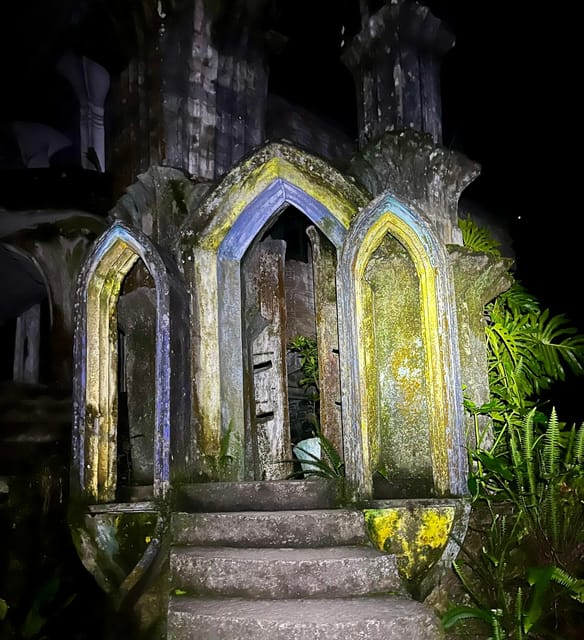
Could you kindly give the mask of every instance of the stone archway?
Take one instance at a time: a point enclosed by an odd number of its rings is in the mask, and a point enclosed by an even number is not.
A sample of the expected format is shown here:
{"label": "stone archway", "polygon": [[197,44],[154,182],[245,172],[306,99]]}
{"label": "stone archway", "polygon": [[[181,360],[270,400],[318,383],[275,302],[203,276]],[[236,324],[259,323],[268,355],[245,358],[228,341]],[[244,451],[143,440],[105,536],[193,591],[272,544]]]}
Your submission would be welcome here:
{"label": "stone archway", "polygon": [[340,273],[347,295],[343,297],[345,323],[340,347],[347,355],[342,360],[345,384],[344,413],[345,450],[356,458],[346,465],[353,475],[349,479],[359,494],[371,496],[374,472],[381,470],[396,493],[385,497],[417,497],[460,496],[466,493],[466,466],[463,448],[463,412],[454,293],[449,263],[444,249],[428,222],[391,195],[384,194],[371,203],[354,221],[347,236],[341,257]]}
{"label": "stone archway", "polygon": [[[349,181],[321,160],[286,144],[270,144],[232,171],[206,199],[205,204],[182,226],[181,263],[191,290],[192,336],[195,364],[194,410],[199,422],[202,456],[216,461],[225,453],[229,464],[215,473],[215,479],[242,479],[250,476],[246,463],[246,435],[253,421],[249,405],[249,381],[246,377],[246,343],[242,296],[242,262],[247,252],[255,246],[287,207],[294,207],[334,249],[334,265],[352,218],[366,201],[364,195]],[[200,220],[208,220],[207,224],[200,227]]]}
{"label": "stone archway", "polygon": [[156,314],[155,327],[155,355],[153,461],[153,498],[163,497],[170,485],[172,456],[173,472],[180,473],[188,466],[193,445],[189,439],[188,364],[187,322],[184,286],[172,261],[161,254],[149,238],[142,233],[120,222],[116,222],[97,240],[81,271],[76,306],[73,447],[73,471],[74,487],[90,502],[111,502],[116,500],[117,474],[117,435],[118,365],[117,304],[122,283],[138,259],[142,261],[154,281]]}

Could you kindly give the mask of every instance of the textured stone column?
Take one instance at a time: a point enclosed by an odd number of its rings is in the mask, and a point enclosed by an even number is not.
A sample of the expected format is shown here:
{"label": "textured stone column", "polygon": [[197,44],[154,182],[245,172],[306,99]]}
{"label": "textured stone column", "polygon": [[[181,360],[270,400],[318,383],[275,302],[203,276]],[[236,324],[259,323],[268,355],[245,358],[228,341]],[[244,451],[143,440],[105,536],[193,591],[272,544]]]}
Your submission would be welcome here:
{"label": "textured stone column", "polygon": [[115,108],[113,144],[114,173],[122,175],[115,187],[117,193],[151,165],[160,164],[182,170],[200,180],[212,181],[226,173],[246,153],[264,141],[267,94],[267,68],[262,45],[248,26],[216,43],[213,30],[216,6],[204,0],[186,0],[166,13],[159,8],[156,21],[136,56],[121,74],[113,92]]}
{"label": "textured stone column", "polygon": [[284,289],[284,269],[285,241],[269,240],[261,243],[245,262],[246,297],[245,318],[252,318],[247,327],[247,376],[251,382],[248,388],[250,408],[246,440],[252,439],[251,446],[255,453],[256,479],[265,480],[285,479],[291,471],[291,466],[283,463],[291,458],[286,365],[286,313]]}
{"label": "textured stone column", "polygon": [[39,379],[40,347],[40,332],[41,304],[35,304],[17,318],[16,329],[14,355],[13,378],[15,382],[38,383]]}
{"label": "textured stone column", "polygon": [[409,128],[430,134],[436,143],[442,139],[440,80],[440,66],[442,57],[454,44],[453,36],[443,23],[432,14],[428,8],[412,0],[392,0],[366,21],[360,33],[356,35],[341,59],[354,75],[358,109],[359,143],[361,147],[385,131]]}
{"label": "textured stone column", "polygon": [[185,170],[192,175],[204,179],[213,179],[215,175],[215,131],[217,123],[216,104],[216,89],[219,59],[211,38],[212,21],[207,3],[202,0],[189,0],[182,8],[163,18],[160,29],[161,79],[163,116],[164,164]]}
{"label": "textured stone column", "polygon": [[315,227],[311,226],[307,230],[312,249],[314,278],[315,308],[319,365],[320,415],[320,423],[324,434],[333,444],[341,456],[343,452],[340,389],[339,356],[339,342],[337,321],[336,258],[336,251],[330,242],[326,241]]}
{"label": "textured stone column", "polygon": [[[489,401],[490,395],[488,380],[488,355],[485,328],[485,305],[509,288],[513,282],[509,270],[512,260],[472,251],[465,247],[451,246],[449,252],[456,294],[456,302],[459,331],[459,344],[462,378],[466,394],[475,404],[479,406]],[[490,428],[490,421],[484,416],[479,416],[481,432]],[[475,441],[472,420],[469,419],[468,430],[471,442]],[[488,446],[490,437],[486,437],[482,446]]]}
{"label": "textured stone column", "polygon": [[212,11],[204,0],[192,0],[179,14],[165,18],[160,31],[161,71],[165,153],[164,164],[183,169],[195,177],[212,180],[223,175],[246,153],[264,140],[267,91],[267,72],[262,49],[246,28],[216,44],[212,36]]}
{"label": "textured stone column", "polygon": [[160,164],[163,158],[164,144],[162,122],[162,102],[160,84],[161,63],[158,41],[153,37],[144,43],[138,54],[118,76],[113,79],[111,93],[112,112],[109,121],[111,145],[106,154],[112,167],[113,189],[116,196],[120,196],[128,185],[134,182],[139,174],[146,171],[150,166]]}

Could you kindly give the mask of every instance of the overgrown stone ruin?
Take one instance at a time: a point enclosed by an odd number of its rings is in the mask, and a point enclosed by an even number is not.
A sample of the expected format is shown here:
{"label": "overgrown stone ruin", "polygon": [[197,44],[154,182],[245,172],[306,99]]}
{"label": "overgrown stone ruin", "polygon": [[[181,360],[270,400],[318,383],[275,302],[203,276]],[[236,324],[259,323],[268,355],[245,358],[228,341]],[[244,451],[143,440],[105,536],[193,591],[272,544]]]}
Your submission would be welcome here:
{"label": "overgrown stone ruin", "polygon": [[[398,611],[432,639],[440,634],[432,613],[410,597],[424,601],[456,554],[468,522],[463,384],[479,399],[488,397],[485,341],[481,319],[483,306],[507,286],[505,264],[462,248],[458,220],[458,198],[480,169],[465,157],[441,147],[440,60],[455,43],[451,33],[424,5],[408,0],[389,3],[370,15],[364,8],[361,31],[342,56],[355,81],[359,121],[358,150],[330,134],[277,126],[286,139],[269,140],[267,62],[251,28],[227,44],[215,41],[207,2],[192,0],[161,18],[156,38],[144,43],[119,85],[120,120],[129,123],[116,142],[128,186],[90,248],[69,252],[59,278],[77,289],[73,308],[53,297],[54,310],[73,326],[73,411],[70,525],[80,558],[118,608],[131,608],[143,637],[195,638],[228,636],[227,611],[208,604],[213,597],[263,600],[270,637],[310,637],[284,628],[269,612],[295,599],[357,598],[352,620],[374,607],[370,596],[397,591],[400,599],[378,609],[379,633],[399,634]],[[315,581],[282,591],[289,580],[276,553],[271,568],[258,568],[255,554],[230,559],[242,570],[240,581],[201,579],[195,566],[206,566],[208,575],[231,576],[218,559],[237,546],[266,550],[284,543],[263,519],[264,535],[243,523],[255,512],[267,512],[287,532],[295,516],[307,519],[302,538],[288,546],[313,551]],[[333,445],[343,464],[338,477],[294,479],[293,446],[316,431]],[[353,561],[396,567],[380,569],[378,584],[347,585],[332,559],[347,545],[361,548]],[[302,389],[300,361],[289,346],[297,335],[315,340],[318,359],[318,404]],[[243,532],[240,541],[230,539],[210,512],[231,512],[230,528]],[[355,637],[345,628],[321,627],[322,637]],[[244,636],[254,625],[241,614],[231,626]],[[206,545],[222,549],[212,561],[196,548]],[[345,518],[352,518],[349,539],[337,533]],[[337,592],[327,586],[331,572],[344,586]],[[278,586],[267,594],[259,585],[269,577]],[[217,625],[216,635],[201,635],[204,624]],[[258,583],[246,584],[244,574],[258,571]],[[320,526],[331,533],[312,539],[312,531]],[[313,562],[299,552],[294,562]],[[48,277],[50,291],[61,280]]]}

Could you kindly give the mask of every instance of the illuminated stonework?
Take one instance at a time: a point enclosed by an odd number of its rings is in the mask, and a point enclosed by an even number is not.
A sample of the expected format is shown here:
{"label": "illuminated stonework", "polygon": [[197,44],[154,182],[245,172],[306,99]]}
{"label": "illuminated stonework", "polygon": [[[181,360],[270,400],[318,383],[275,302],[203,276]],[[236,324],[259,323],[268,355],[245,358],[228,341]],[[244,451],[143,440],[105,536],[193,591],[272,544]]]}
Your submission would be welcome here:
{"label": "illuminated stonework", "polygon": [[[136,261],[142,260],[156,284],[156,360],[154,449],[152,453],[154,465],[152,497],[162,497],[169,488],[171,443],[182,443],[175,464],[179,470],[189,458],[190,445],[180,440],[187,423],[185,341],[177,330],[177,324],[184,322],[184,295],[179,277],[172,265],[167,265],[151,241],[140,232],[117,222],[98,240],[86,262],[80,278],[75,347],[75,367],[73,457],[74,491],[79,491],[89,502],[111,502],[116,500],[118,446],[118,350],[117,305],[122,283]],[[173,436],[170,432],[171,410],[173,415]],[[172,386],[179,383],[180,389]]]}
{"label": "illuminated stonework", "polygon": [[[412,451],[403,461],[406,468],[408,456],[421,456],[426,449],[431,459],[432,495],[461,495],[465,493],[466,478],[462,431],[462,407],[460,369],[456,347],[457,336],[454,295],[447,257],[427,221],[390,195],[377,199],[362,212],[351,227],[342,256],[343,276],[350,292],[345,302],[344,316],[356,320],[348,323],[350,331],[343,346],[347,354],[345,365],[346,377],[355,384],[347,393],[348,423],[361,425],[360,435],[363,460],[354,467],[363,469],[362,478],[354,481],[363,483],[365,494],[370,493],[370,479],[375,470],[371,464],[379,464],[380,441],[385,429],[394,429],[399,440]],[[399,320],[381,317],[375,311],[375,294],[366,281],[366,269],[376,251],[388,235],[395,238],[405,249],[415,271],[414,286],[418,289],[420,306],[414,311],[419,318],[421,332],[412,334],[406,316]],[[374,324],[399,321],[398,334],[409,343],[412,352],[416,340],[423,356],[416,368],[399,371],[399,367],[407,367],[405,354],[391,364],[377,356],[384,333]],[[402,414],[393,412],[391,423],[383,422],[380,416],[380,406],[384,399],[379,393],[382,377],[390,377],[394,383],[393,396],[388,399],[401,409]],[[421,401],[425,406],[427,423],[426,442],[418,440],[418,433],[424,434],[425,424],[410,429],[410,411],[414,416]],[[425,391],[416,398],[407,395],[416,384]],[[404,294],[397,282],[388,295],[396,297]],[[401,470],[395,467],[395,474],[388,480],[399,483]]]}
{"label": "illuminated stonework", "polygon": [[[340,446],[350,493],[366,498],[374,493],[374,477],[381,475],[394,488],[391,497],[457,496],[465,493],[465,461],[462,445],[462,386],[457,349],[457,322],[451,273],[445,249],[427,218],[389,193],[369,202],[366,194],[326,163],[289,145],[271,143],[231,171],[205,199],[201,206],[187,214],[176,238],[178,269],[167,252],[161,253],[146,236],[122,223],[115,223],[96,244],[81,276],[77,344],[76,464],[81,492],[100,502],[115,501],[117,480],[118,361],[117,308],[121,284],[139,259],[153,279],[156,298],[156,410],[154,436],[154,496],[164,495],[173,473],[182,478],[237,479],[275,479],[280,477],[268,456],[281,464],[290,457],[286,371],[286,309],[268,311],[257,295],[291,285],[272,279],[285,278],[286,261],[271,275],[270,269],[255,273],[265,258],[250,258],[258,252],[286,250],[265,240],[284,211],[296,211],[306,229],[313,273],[317,274],[315,331],[321,360],[330,361],[322,399],[329,406],[322,427]],[[252,351],[276,350],[265,362]],[[188,292],[190,321],[182,292],[183,278]],[[177,421],[170,419],[172,402],[178,402]],[[326,314],[320,291],[328,286]],[[188,397],[192,397],[192,419],[188,417]],[[171,458],[170,453],[174,442],[181,444]],[[273,396],[266,404],[257,394]],[[255,326],[259,308],[262,328]],[[324,278],[337,281],[332,290]],[[172,386],[171,375],[183,382]]]}

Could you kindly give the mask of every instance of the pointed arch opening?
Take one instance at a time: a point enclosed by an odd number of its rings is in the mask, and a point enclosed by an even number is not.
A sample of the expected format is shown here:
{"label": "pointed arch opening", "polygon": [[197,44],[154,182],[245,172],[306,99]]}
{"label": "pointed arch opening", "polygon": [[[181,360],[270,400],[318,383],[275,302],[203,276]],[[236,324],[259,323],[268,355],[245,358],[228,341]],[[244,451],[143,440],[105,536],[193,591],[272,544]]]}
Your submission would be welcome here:
{"label": "pointed arch opening", "polygon": [[354,383],[349,385],[351,414],[344,432],[351,442],[350,448],[363,456],[351,468],[363,470],[363,475],[352,479],[363,493],[383,498],[456,496],[465,494],[465,467],[463,449],[462,391],[457,351],[457,332],[453,289],[446,255],[423,217],[414,213],[393,197],[385,196],[373,203],[355,222],[347,239],[342,263],[349,290],[347,315],[356,321],[347,327],[346,342],[342,347],[347,349],[346,374]]}
{"label": "pointed arch opening", "polygon": [[[79,490],[91,501],[101,503],[126,499],[137,474],[139,484],[151,488],[142,493],[148,497],[160,499],[166,492],[170,483],[171,421],[179,436],[184,434],[188,426],[185,392],[187,388],[186,348],[176,329],[182,322],[186,334],[185,297],[181,281],[170,260],[164,257],[144,234],[118,221],[97,241],[81,273],[75,341],[74,420],[74,467]],[[129,389],[125,384],[125,370],[129,363],[128,351],[139,360],[132,373],[142,368],[143,382],[152,393],[141,391],[140,398],[129,398],[124,407],[119,406]],[[131,446],[132,429],[147,430],[142,446]],[[177,466],[189,452],[178,450]],[[129,465],[132,454],[141,461]],[[144,406],[138,406],[150,396]]]}
{"label": "pointed arch opening", "polygon": [[[341,448],[338,354],[338,332],[336,324],[336,256],[346,232],[344,227],[321,203],[287,181],[277,179],[246,208],[226,236],[218,251],[219,311],[219,349],[221,360],[222,424],[243,426],[244,458],[244,477],[263,480],[284,479],[293,469],[284,462],[292,459],[291,445],[313,434],[319,425]],[[289,344],[298,334],[315,341],[320,362],[337,361],[336,372],[319,367],[319,393],[318,414],[316,405],[298,384],[298,361],[289,350]],[[328,298],[323,297],[325,271],[329,279]],[[319,411],[333,403],[336,412]],[[332,304],[335,308],[334,314],[323,308]]]}
{"label": "pointed arch opening", "polygon": [[[342,453],[339,382],[337,258],[351,220],[366,198],[354,185],[320,159],[285,144],[270,144],[226,177],[197,212],[197,218],[209,221],[202,230],[194,218],[183,227],[182,264],[191,286],[195,369],[194,410],[198,418],[201,460],[228,461],[228,468],[209,465],[210,479],[274,479],[288,474],[281,460],[290,458],[291,439],[308,426],[300,415],[302,399],[298,397],[298,370],[294,382],[292,373],[297,366],[288,350],[289,340],[299,334],[317,340],[320,388],[319,414],[324,432],[336,419],[338,423],[330,434]],[[276,437],[262,440],[262,433],[276,433]]]}

